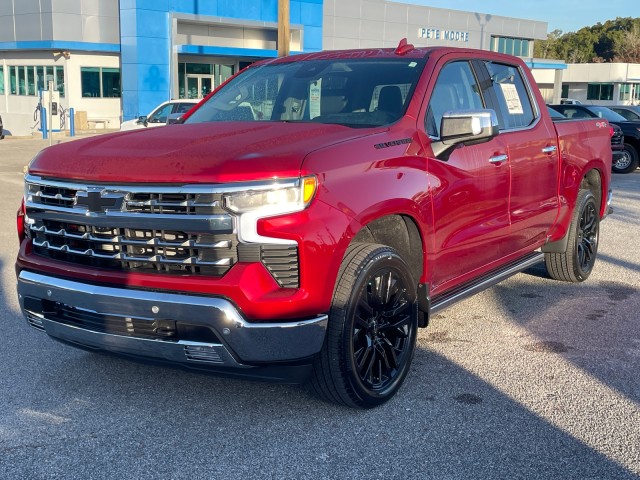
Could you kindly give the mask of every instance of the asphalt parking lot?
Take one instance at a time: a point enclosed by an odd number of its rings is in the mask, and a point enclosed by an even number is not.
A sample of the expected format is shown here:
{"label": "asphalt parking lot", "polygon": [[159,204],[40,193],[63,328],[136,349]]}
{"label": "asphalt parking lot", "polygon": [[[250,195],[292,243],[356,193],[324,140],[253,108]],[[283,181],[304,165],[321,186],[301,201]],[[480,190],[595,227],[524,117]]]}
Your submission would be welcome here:
{"label": "asphalt parking lot", "polygon": [[584,284],[572,285],[550,280],[536,267],[437,315],[427,330],[421,330],[412,370],[401,392],[390,403],[371,411],[355,411],[320,402],[302,387],[239,381],[131,362],[123,359],[84,352],[52,341],[44,334],[28,327],[17,307],[13,263],[18,249],[14,218],[22,193],[22,167],[47,143],[40,140],[0,140],[0,299],[0,479],[110,478],[223,479],[270,478],[499,479],[640,479],[640,298],[640,172],[613,176],[614,212],[601,226],[599,259],[592,275]]}

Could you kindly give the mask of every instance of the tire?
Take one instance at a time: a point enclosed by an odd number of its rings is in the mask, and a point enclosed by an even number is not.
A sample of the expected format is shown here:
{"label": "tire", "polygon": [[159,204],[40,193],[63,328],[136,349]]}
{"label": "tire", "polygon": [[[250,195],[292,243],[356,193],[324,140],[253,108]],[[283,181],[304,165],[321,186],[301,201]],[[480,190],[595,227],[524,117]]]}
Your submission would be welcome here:
{"label": "tire", "polygon": [[612,171],[615,173],[620,173],[624,174],[633,172],[637,169],[639,162],[639,157],[637,149],[633,146],[625,143],[623,152],[612,165]]}
{"label": "tire", "polygon": [[367,409],[383,404],[396,394],[409,371],[415,348],[418,324],[416,284],[406,263],[394,249],[381,245],[355,242],[347,251],[340,268],[330,311],[328,328],[323,347],[314,362],[314,371],[310,384],[316,394],[327,401],[355,408]]}
{"label": "tire", "polygon": [[545,253],[545,262],[549,275],[556,280],[571,282],[582,282],[588,278],[594,266],[597,254],[599,234],[599,207],[593,194],[587,190],[580,190],[570,226],[567,250],[563,253]]}

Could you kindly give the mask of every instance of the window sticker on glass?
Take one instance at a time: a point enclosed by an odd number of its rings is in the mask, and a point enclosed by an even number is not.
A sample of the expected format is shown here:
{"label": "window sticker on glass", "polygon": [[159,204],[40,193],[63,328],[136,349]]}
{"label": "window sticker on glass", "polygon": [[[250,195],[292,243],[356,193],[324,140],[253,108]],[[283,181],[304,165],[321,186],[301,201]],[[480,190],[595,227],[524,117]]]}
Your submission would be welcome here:
{"label": "window sticker on glass", "polygon": [[506,83],[499,83],[506,102],[509,114],[522,114],[524,113],[521,101],[515,85]]}
{"label": "window sticker on glass", "polygon": [[322,79],[318,79],[317,81],[311,83],[309,89],[309,112],[310,120],[321,115],[321,89]]}

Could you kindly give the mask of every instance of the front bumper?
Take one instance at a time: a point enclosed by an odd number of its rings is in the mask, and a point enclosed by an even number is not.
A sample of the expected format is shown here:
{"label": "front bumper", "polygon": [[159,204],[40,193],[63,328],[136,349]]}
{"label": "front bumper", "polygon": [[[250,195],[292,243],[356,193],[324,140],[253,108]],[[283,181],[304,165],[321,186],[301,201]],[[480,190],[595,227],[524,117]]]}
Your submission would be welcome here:
{"label": "front bumper", "polygon": [[[246,321],[232,303],[222,298],[126,289],[94,285],[67,280],[23,270],[18,276],[18,293],[21,308],[29,324],[56,339],[84,348],[102,350],[118,354],[170,363],[200,369],[204,368],[246,376],[264,377],[260,370],[268,365],[309,364],[312,357],[322,349],[327,323],[327,315],[321,315],[308,319],[267,323],[251,323]],[[270,369],[273,380],[287,380],[286,375],[281,378]]]}

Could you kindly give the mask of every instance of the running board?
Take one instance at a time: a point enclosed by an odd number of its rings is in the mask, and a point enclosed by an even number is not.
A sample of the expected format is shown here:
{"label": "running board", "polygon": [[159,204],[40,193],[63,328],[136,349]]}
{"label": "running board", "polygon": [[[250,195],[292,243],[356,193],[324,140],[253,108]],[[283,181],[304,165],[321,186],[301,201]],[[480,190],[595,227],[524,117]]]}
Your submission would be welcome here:
{"label": "running board", "polygon": [[488,288],[544,260],[544,253],[538,252],[533,252],[496,270],[494,270],[473,281],[466,283],[452,290],[432,298],[431,301],[430,316],[458,302],[468,298],[479,292]]}

